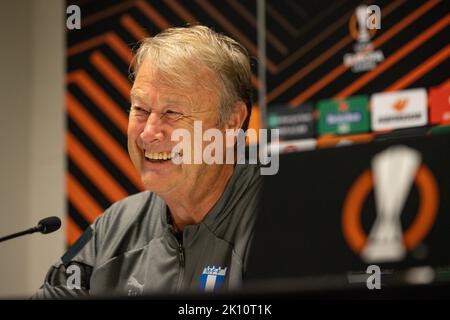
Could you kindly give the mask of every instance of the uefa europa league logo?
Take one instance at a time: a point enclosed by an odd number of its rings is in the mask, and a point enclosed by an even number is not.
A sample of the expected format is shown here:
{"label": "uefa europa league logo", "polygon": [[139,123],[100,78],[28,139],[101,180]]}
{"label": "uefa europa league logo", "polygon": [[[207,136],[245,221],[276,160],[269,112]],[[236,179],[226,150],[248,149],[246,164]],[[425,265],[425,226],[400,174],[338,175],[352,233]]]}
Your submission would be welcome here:
{"label": "uefa europa league logo", "polygon": [[[349,190],[343,206],[342,225],[344,238],[351,249],[366,263],[391,262],[399,261],[405,258],[406,254],[418,246],[422,242],[433,227],[438,210],[439,202],[439,189],[435,177],[427,165],[423,164],[420,152],[403,145],[389,147],[372,158],[371,168],[364,170],[354,182]],[[418,192],[420,204],[413,220],[408,226],[402,226],[401,215],[413,185]],[[367,235],[362,225],[362,217],[364,213],[364,204],[372,190],[374,190],[376,214],[375,222],[370,226]]]}

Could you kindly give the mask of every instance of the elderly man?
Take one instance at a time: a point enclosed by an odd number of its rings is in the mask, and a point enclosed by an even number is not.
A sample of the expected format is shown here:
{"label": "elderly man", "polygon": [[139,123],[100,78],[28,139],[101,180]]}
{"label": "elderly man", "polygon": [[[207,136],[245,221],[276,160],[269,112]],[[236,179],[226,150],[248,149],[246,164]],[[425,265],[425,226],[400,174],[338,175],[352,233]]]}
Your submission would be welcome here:
{"label": "elderly man", "polygon": [[128,132],[128,150],[133,163],[140,174],[146,191],[129,197],[114,204],[99,217],[95,222],[49,271],[43,285],[36,294],[35,298],[54,298],[75,296],[115,294],[134,296],[153,292],[208,291],[238,287],[242,282],[256,214],[261,181],[258,166],[229,163],[191,163],[185,160],[177,164],[172,158],[186,156],[173,150],[176,143],[171,134],[178,129],[185,129],[194,136],[194,122],[201,121],[203,131],[212,128],[219,129],[224,139],[227,128],[235,130],[247,127],[251,104],[250,67],[248,53],[239,43],[202,25],[184,28],[172,28],[143,41],[136,55],[134,66],[135,80],[131,92],[131,103]]}

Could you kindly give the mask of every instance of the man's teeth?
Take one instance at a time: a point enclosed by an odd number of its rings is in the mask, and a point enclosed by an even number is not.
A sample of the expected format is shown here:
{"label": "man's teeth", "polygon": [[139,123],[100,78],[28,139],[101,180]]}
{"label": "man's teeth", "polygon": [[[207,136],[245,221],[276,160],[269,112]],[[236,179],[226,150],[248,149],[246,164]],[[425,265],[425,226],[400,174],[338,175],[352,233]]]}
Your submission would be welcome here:
{"label": "man's teeth", "polygon": [[145,152],[145,157],[151,160],[169,160],[172,158],[172,154],[167,152]]}

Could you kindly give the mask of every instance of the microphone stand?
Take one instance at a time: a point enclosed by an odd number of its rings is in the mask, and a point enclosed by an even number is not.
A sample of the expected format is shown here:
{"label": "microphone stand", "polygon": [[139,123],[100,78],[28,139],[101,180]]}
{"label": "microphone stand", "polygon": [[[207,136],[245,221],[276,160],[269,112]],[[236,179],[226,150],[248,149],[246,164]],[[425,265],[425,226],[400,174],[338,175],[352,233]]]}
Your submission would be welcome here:
{"label": "microphone stand", "polygon": [[38,227],[34,227],[23,231],[12,234],[2,237],[0,237],[0,242],[1,242],[15,238],[23,235],[35,233],[35,232],[39,231],[39,229]]}

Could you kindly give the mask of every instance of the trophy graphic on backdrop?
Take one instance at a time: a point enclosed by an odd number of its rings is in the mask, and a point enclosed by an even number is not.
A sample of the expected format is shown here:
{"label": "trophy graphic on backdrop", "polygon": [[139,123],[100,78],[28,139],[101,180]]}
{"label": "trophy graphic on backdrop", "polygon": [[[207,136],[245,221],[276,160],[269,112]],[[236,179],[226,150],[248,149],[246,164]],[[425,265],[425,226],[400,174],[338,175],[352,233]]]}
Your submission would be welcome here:
{"label": "trophy graphic on backdrop", "polygon": [[403,236],[400,216],[421,162],[421,154],[417,151],[405,146],[396,146],[390,148],[374,157],[372,161],[372,169],[374,176],[376,210],[377,214],[374,224],[369,234],[368,242],[362,253],[362,257],[367,263],[376,262],[384,262],[397,261],[403,258],[407,252],[403,242]]}
{"label": "trophy graphic on backdrop", "polygon": [[355,11],[356,17],[358,24],[358,42],[362,43],[366,43],[369,42],[370,38],[366,22],[367,20],[367,6],[363,5],[357,7]]}

